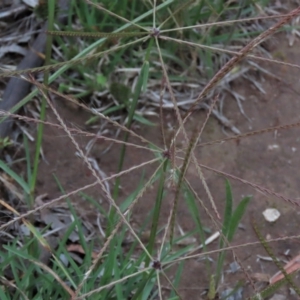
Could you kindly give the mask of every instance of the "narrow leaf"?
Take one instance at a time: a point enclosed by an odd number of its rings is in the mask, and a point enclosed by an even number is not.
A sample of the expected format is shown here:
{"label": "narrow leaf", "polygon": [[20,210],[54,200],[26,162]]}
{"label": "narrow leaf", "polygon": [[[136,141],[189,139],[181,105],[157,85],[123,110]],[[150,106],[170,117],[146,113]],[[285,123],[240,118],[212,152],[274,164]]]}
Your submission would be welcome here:
{"label": "narrow leaf", "polygon": [[6,173],[10,176],[21,186],[24,191],[28,194],[30,193],[30,189],[28,185],[24,180],[23,178],[22,178],[18,175],[11,169],[10,169],[6,163],[1,160],[0,161],[0,168]]}
{"label": "narrow leaf", "polygon": [[145,66],[144,70],[143,77],[142,92],[145,92],[147,88],[147,84],[149,75],[149,61],[145,61],[144,64],[144,68]]}
{"label": "narrow leaf", "polygon": [[233,199],[231,186],[228,180],[226,178],[226,184],[225,182],[226,188],[226,199],[224,215],[223,228],[222,233],[223,231],[224,236],[227,236],[229,229],[229,225],[231,220],[232,214],[232,209]]}
{"label": "narrow leaf", "polygon": [[228,233],[227,237],[229,242],[231,242],[235,233],[237,229],[241,219],[244,214],[248,204],[251,198],[252,197],[248,196],[244,198],[243,198],[234,212],[232,216]]}

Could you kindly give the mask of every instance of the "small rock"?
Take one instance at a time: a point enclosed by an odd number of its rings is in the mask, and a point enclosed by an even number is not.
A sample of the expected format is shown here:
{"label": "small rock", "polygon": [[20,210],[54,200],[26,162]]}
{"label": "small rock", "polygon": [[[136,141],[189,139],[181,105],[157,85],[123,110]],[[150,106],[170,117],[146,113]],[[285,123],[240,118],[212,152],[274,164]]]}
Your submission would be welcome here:
{"label": "small rock", "polygon": [[270,208],[266,209],[263,213],[263,215],[266,220],[266,221],[270,222],[274,222],[280,217],[280,213],[277,209],[273,208]]}

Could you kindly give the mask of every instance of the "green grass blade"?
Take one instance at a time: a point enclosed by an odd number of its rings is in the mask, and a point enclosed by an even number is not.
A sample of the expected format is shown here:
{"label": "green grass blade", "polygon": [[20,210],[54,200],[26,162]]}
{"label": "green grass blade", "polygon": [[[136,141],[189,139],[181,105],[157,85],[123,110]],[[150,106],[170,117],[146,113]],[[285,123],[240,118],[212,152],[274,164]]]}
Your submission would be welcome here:
{"label": "green grass blade", "polygon": [[[182,274],[184,265],[184,262],[180,262],[178,267],[176,271],[175,277],[173,281],[173,285],[174,287],[178,287],[181,279],[182,278]],[[177,300],[176,292],[172,289],[171,293],[169,298],[172,299],[176,298]]]}
{"label": "green grass blade", "polygon": [[[227,239],[228,237],[228,233],[230,229],[230,224],[232,216],[232,213],[233,199],[231,186],[227,178],[225,183],[226,189],[226,197],[224,214],[224,218],[223,222],[222,231],[223,236],[220,237],[219,245],[219,249],[223,248],[225,244],[224,237]],[[217,287],[218,286],[222,271],[224,262],[225,256],[226,253],[223,251],[219,253],[217,264],[215,283]]]}
{"label": "green grass blade", "polygon": [[226,178],[226,183],[225,181],[226,187],[226,198],[224,214],[223,226],[222,231],[225,237],[226,236],[227,236],[229,229],[229,225],[231,220],[232,214],[233,198],[232,193],[232,189],[229,181]]}
{"label": "green grass blade", "polygon": [[[244,214],[251,197],[244,197],[232,214],[232,207],[233,201],[232,190],[229,181],[226,180],[226,204],[225,208],[223,225],[222,234],[226,238],[228,242],[231,242],[237,229],[241,219]],[[223,268],[226,253],[227,252],[223,251],[219,254],[217,263],[215,283],[217,288],[219,283],[221,276]],[[224,246],[226,241],[221,236],[219,246],[221,250]]]}
{"label": "green grass blade", "polygon": [[194,197],[192,192],[188,186],[186,184],[185,187],[185,194],[184,192],[186,202],[189,210],[196,225],[196,230],[199,235],[202,245],[204,245],[204,250],[206,249],[205,240],[205,230],[203,225],[201,221],[199,210],[195,201],[195,197]]}
{"label": "green grass blade", "polygon": [[6,163],[1,160],[0,161],[0,168],[17,182],[23,190],[28,196],[30,193],[30,189],[29,185],[25,182],[25,180],[18,175],[11,169],[10,169]]}
{"label": "green grass blade", "polygon": [[140,282],[139,283],[138,288],[136,292],[132,298],[131,300],[143,299],[143,292],[145,288],[145,287],[151,278],[153,277],[156,270],[152,269],[148,274],[145,273],[146,275],[144,279]]}
{"label": "green grass blade", "polygon": [[[34,197],[35,187],[37,179],[38,168],[40,156],[41,147],[42,147],[43,132],[44,126],[43,122],[39,122],[38,125],[36,143],[35,152],[32,175],[30,179],[30,208],[32,209],[34,205]],[[56,0],[54,1],[48,1],[48,30],[54,29],[54,20],[55,14]],[[49,65],[51,58],[52,46],[53,39],[51,35],[47,36],[46,47],[45,61],[45,65]],[[42,100],[40,116],[40,120],[44,122],[46,115],[46,106],[47,100],[43,96]],[[49,80],[49,72],[47,69],[44,74],[44,77],[43,81],[46,86],[48,86]]]}
{"label": "green grass blade", "polygon": [[155,126],[156,124],[148,120],[142,116],[138,114],[134,114],[134,115],[133,119],[138,122],[144,125],[149,126]]}
{"label": "green grass blade", "polygon": [[[161,171],[161,176],[157,193],[154,210],[151,229],[149,241],[147,248],[148,252],[152,255],[155,243],[155,240],[157,235],[159,218],[161,211],[161,207],[164,194],[164,188],[166,176],[166,171],[168,164],[168,160],[165,160],[163,167]],[[148,267],[150,263],[150,259],[151,258],[147,257],[145,262],[145,266]]]}
{"label": "green grass blade", "polygon": [[229,242],[231,242],[235,233],[242,218],[245,212],[251,198],[252,197],[248,196],[244,198],[243,198],[236,209],[232,215],[232,216],[228,233],[227,238]]}
{"label": "green grass blade", "polygon": [[7,300],[8,300],[12,298],[8,298],[4,292],[3,287],[4,286],[0,286],[0,299]]}
{"label": "green grass blade", "polygon": [[[150,65],[149,67],[149,62],[147,59],[144,63],[145,65],[143,75],[142,91],[143,92],[145,92],[147,88],[148,79],[149,75],[149,71]],[[152,46],[151,44],[150,47]]]}
{"label": "green grass blade", "polygon": [[[141,69],[133,96],[131,104],[129,108],[127,122],[127,127],[130,128],[132,123],[133,119],[137,106],[138,100],[142,90],[143,82],[145,74],[147,70],[146,64],[144,63]],[[126,149],[126,145],[123,145],[120,156],[119,162],[118,171],[122,170],[125,157]],[[113,193],[113,198],[116,199],[118,198],[120,183],[120,177],[118,177],[115,182]],[[115,213],[115,209],[112,208],[111,211],[110,215],[109,220],[114,220]],[[124,138],[125,143],[127,141],[129,137],[129,133],[127,131]],[[150,42],[148,46],[148,50],[150,46],[151,48],[152,43]],[[109,235],[109,231],[107,234]]]}

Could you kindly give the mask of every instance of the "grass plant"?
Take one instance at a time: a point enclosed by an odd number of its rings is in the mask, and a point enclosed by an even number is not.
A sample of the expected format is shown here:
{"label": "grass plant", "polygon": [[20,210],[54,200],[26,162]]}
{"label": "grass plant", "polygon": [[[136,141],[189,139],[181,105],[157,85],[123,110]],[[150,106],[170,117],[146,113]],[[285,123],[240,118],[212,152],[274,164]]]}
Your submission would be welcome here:
{"label": "grass plant", "polygon": [[[68,24],[64,29],[55,23],[55,14],[60,13],[54,0],[49,2],[46,12],[48,23],[48,40],[44,66],[28,70],[2,71],[0,78],[18,76],[32,83],[35,89],[1,119],[10,116],[37,124],[37,135],[33,160],[27,138],[24,138],[24,155],[26,159],[26,176],[18,174],[14,168],[1,159],[0,167],[22,192],[26,203],[19,209],[1,199],[8,216],[0,227],[0,231],[5,239],[0,248],[0,299],[182,299],[181,284],[185,262],[201,257],[205,260],[203,275],[207,290],[197,298],[220,299],[223,290],[222,279],[225,273],[226,257],[230,251],[240,266],[246,280],[252,281],[235,252],[237,246],[232,246],[238,227],[252,198],[246,196],[239,201],[233,200],[234,192],[228,180],[237,180],[265,193],[295,204],[286,197],[262,187],[220,171],[225,183],[223,211],[218,206],[204,175],[204,167],[194,154],[209,119],[215,116],[236,135],[220,141],[236,140],[270,131],[300,126],[299,124],[283,125],[242,134],[227,122],[226,116],[214,112],[220,100],[220,92],[228,89],[228,85],[238,75],[247,77],[250,61],[267,60],[275,64],[285,64],[264,55],[266,51],[262,44],[278,30],[284,29],[292,19],[300,14],[300,7],[282,16],[269,15],[269,1],[204,1],[137,1],[81,1],[70,1]],[[65,192],[57,176],[55,180],[61,190],[61,196],[42,203],[37,200],[36,187],[41,156],[44,125],[61,128],[73,145],[83,164],[89,169],[95,181],[91,186],[97,186],[109,209],[85,193],[86,185],[70,192]],[[122,146],[118,159],[118,171],[109,177],[103,179],[76,138],[77,134],[88,134],[95,139],[98,135],[69,127],[51,100],[55,95],[89,112],[91,116],[85,123],[97,127],[103,120],[125,134],[116,136],[112,141]],[[97,233],[91,240],[87,235],[84,223],[69,197],[79,193],[99,214]],[[53,221],[41,227],[52,206],[65,201],[71,221],[68,226],[53,233],[59,237],[59,242],[53,245],[50,239]],[[155,171],[149,176],[144,176],[137,182],[133,193],[124,199],[119,195],[124,175],[150,164],[155,165]],[[152,208],[138,229],[131,224],[134,207],[153,186],[157,191]],[[153,143],[135,132],[134,125],[151,126],[148,115],[158,115],[163,143],[162,147]],[[153,159],[129,168],[124,166],[130,147],[144,148],[153,153]],[[42,107],[39,120],[16,114],[17,110],[38,95],[42,98]],[[178,208],[182,201],[187,207],[194,229],[188,232],[178,231]],[[294,285],[290,275],[285,273],[285,280],[262,291],[253,290],[252,299],[270,296],[283,284]],[[168,142],[164,116],[167,108],[174,109],[177,126]],[[199,108],[206,109],[206,119],[188,132],[185,125]],[[195,168],[199,183],[203,186],[204,194],[199,196],[186,175],[191,165]],[[5,232],[14,224],[19,225],[21,238]],[[162,207],[168,196],[172,198],[167,217],[162,215]],[[58,125],[45,120],[47,109],[51,110],[57,119]],[[218,241],[217,249],[212,249],[208,242],[213,235]],[[76,251],[69,250],[73,236],[77,236]],[[271,254],[266,242],[258,233],[259,242]],[[44,73],[43,83],[36,79],[34,74]],[[240,110],[244,113],[239,97],[235,96]],[[208,257],[213,254],[217,255],[213,265]],[[142,237],[148,228],[150,232],[145,241]],[[180,150],[177,143],[181,138],[184,145]],[[105,184],[111,181],[112,194]],[[243,284],[239,282],[233,289],[233,293]],[[208,216],[209,224],[204,223],[204,216]],[[47,254],[50,258],[45,261],[41,258]],[[141,143],[131,142],[131,136]]]}

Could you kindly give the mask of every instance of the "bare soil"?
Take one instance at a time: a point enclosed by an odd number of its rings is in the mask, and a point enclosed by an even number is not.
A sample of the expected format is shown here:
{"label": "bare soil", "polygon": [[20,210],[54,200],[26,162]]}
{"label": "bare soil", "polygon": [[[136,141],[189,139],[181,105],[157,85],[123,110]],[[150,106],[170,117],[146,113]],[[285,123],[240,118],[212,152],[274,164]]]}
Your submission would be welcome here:
{"label": "bare soil", "polygon": [[[271,276],[278,271],[273,262],[258,260],[258,255],[269,256],[259,243],[251,224],[251,218],[254,217],[264,237],[268,239],[299,235],[299,210],[300,144],[299,127],[286,130],[280,130],[213,145],[196,147],[196,157],[201,164],[261,186],[295,200],[299,204],[293,205],[273,195],[265,194],[245,183],[230,178],[236,205],[245,195],[253,195],[249,207],[232,245],[239,245],[254,242],[257,244],[242,246],[234,249],[235,254],[252,281],[257,292],[267,284],[253,279],[255,273],[267,274]],[[224,113],[242,133],[299,121],[300,103],[299,69],[272,64],[263,64],[271,73],[282,79],[282,82],[266,75],[260,76],[266,95],[244,80],[235,83],[234,90],[244,96],[243,108],[251,122],[241,114],[236,102],[232,97],[226,96],[224,107]],[[54,173],[67,193],[95,181],[91,173],[80,158],[75,155],[76,150],[64,132],[54,127],[46,126],[44,135],[43,148],[46,160],[40,161],[37,195],[47,193],[50,199],[60,196],[61,192],[53,176]],[[179,292],[183,299],[200,299],[200,295],[209,285],[204,262],[197,258],[186,262]],[[97,160],[101,169],[108,176],[117,172],[121,146],[115,144],[105,155],[100,154],[109,143],[98,140],[88,155]],[[121,200],[135,190],[142,177],[149,178],[158,166],[156,162],[121,177]],[[219,214],[223,214],[225,199],[225,186],[224,176],[203,168],[204,175],[214,198]],[[70,127],[85,129],[84,123],[89,116],[86,112],[69,108],[56,98],[55,102],[60,114]],[[143,223],[145,217],[154,204],[157,190],[153,187],[143,197],[136,206],[132,221],[138,226]],[[295,239],[286,240],[270,244],[276,256],[286,261],[299,254],[299,241]],[[299,42],[290,48],[284,38],[277,38],[273,43],[274,50],[282,54],[286,62],[300,65]],[[153,154],[149,151],[132,147],[127,149],[124,170],[154,158]],[[254,293],[252,286],[241,269],[233,274],[229,272],[224,273],[224,280],[221,289],[233,288],[239,279],[244,281],[244,297]],[[217,120],[211,116],[201,138],[201,143],[226,138],[225,134]],[[214,214],[201,182],[193,165],[188,170],[187,178],[215,218]],[[155,144],[163,147],[159,126],[135,128],[136,132]],[[178,212],[178,222],[185,232],[193,228],[193,223],[184,200],[181,199]],[[95,215],[86,201],[78,195],[71,198],[72,202],[82,216],[92,221]],[[277,208],[282,215],[275,223],[269,223],[264,220],[262,213],[265,208]],[[207,113],[202,111],[193,114],[185,128],[189,133],[197,122],[204,122]],[[163,206],[161,219],[163,224],[167,219],[174,194],[170,188]],[[98,185],[84,192],[106,205]],[[202,210],[201,221],[214,232],[217,230],[208,216]],[[176,127],[177,123],[172,111],[165,111],[164,121]],[[285,285],[277,292],[289,299],[296,299]],[[90,138],[75,134],[76,139],[84,149]],[[229,271],[229,263],[234,261],[233,254],[229,252],[224,271]],[[55,122],[55,117],[49,108],[47,117],[48,121]],[[217,241],[209,246],[208,250],[217,249]],[[135,138],[130,138],[130,142],[141,143]],[[299,278],[295,277],[294,281],[300,286]],[[216,255],[210,254],[211,258],[215,259]],[[214,268],[216,260],[210,264]],[[283,254],[290,249],[288,255]],[[153,119],[157,124],[159,120]]]}

